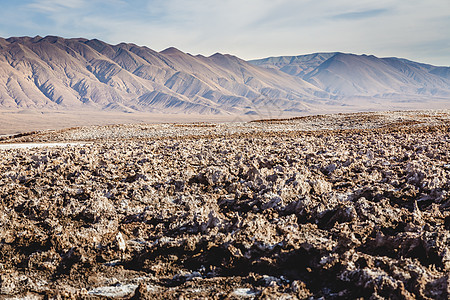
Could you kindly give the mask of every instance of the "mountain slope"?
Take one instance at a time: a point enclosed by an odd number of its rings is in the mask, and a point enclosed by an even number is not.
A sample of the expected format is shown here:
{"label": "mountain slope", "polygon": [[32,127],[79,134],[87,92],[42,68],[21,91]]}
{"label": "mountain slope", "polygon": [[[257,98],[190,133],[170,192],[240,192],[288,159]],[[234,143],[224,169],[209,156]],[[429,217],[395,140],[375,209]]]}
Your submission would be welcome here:
{"label": "mountain slope", "polygon": [[172,48],[159,52],[132,44],[110,45],[99,40],[75,39],[66,39],[50,36],[43,38],[38,36],[33,38],[28,37],[0,39],[0,106],[12,108],[54,108],[75,109],[87,107],[104,110],[143,111],[173,113],[247,113],[259,105],[271,110],[271,103],[277,103],[277,109],[308,109],[304,101],[320,103],[324,99],[328,99],[330,95],[300,78],[290,76],[280,71],[262,69],[230,55],[216,54],[210,57],[193,56]]}
{"label": "mountain slope", "polygon": [[337,53],[314,53],[314,54],[295,56],[269,57],[271,58],[256,60],[249,61],[253,64],[260,67],[277,69],[290,75],[297,76],[301,77],[309,73],[325,61],[334,56]]}
{"label": "mountain slope", "polygon": [[362,96],[386,99],[421,99],[425,97],[431,97],[450,98],[450,67],[439,67],[413,62],[405,59],[393,58],[378,58],[374,56],[348,54],[340,53],[316,53],[316,54],[288,57],[269,58],[251,61],[252,64],[270,69],[277,69],[286,73],[303,79],[324,90],[341,98]]}
{"label": "mountain slope", "polygon": [[[111,45],[96,39],[67,39],[53,36],[41,37],[28,37],[0,38],[0,109],[23,109],[78,110],[83,109],[131,112],[223,114],[253,114],[270,115],[274,112],[329,111],[402,108],[428,108],[430,103],[445,107],[450,106],[450,68],[428,65],[397,58],[378,58],[374,56],[335,53],[319,53],[289,57],[274,57],[248,62],[231,55],[217,53],[208,57],[200,55],[194,56],[174,48],[158,52],[146,47],[123,43],[116,45]],[[416,103],[413,107],[408,103]]]}

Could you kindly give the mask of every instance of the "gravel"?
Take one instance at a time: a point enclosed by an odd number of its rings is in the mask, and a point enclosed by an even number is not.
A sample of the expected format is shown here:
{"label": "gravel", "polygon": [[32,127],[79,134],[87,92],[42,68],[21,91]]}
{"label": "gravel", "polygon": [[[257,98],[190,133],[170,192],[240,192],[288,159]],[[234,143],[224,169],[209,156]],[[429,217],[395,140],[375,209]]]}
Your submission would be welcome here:
{"label": "gravel", "polygon": [[353,298],[448,299],[450,283],[450,115],[448,111],[372,113],[332,115],[248,123],[132,125],[73,128],[61,131],[48,131],[7,138],[3,143],[91,141],[90,143],[38,148],[0,150],[0,296],[31,297],[38,299],[74,298],[95,299],[99,298],[170,299],[186,298],[329,299]]}

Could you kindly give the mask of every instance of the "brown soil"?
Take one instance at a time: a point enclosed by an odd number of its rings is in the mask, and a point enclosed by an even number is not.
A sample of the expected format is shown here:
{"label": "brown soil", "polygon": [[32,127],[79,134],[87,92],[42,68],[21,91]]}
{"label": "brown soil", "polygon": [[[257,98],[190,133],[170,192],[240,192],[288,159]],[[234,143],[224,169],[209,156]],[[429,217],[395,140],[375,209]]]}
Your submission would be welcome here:
{"label": "brown soil", "polygon": [[[408,111],[401,120],[388,114],[372,119],[355,115],[353,121],[359,123],[353,128],[336,126],[353,120],[347,116],[324,116],[318,119],[280,121],[279,127],[252,127],[254,123],[210,126],[135,125],[75,128],[63,131],[41,132],[9,139],[16,142],[91,140],[91,144],[0,151],[0,297],[39,299],[96,299],[100,298],[137,299],[351,299],[359,298],[422,299],[448,299],[450,291],[450,129],[448,114],[433,114],[420,119],[421,123],[408,122],[418,116]],[[298,130],[308,125],[298,122],[319,122],[315,130]],[[337,128],[323,131],[331,125]]]}

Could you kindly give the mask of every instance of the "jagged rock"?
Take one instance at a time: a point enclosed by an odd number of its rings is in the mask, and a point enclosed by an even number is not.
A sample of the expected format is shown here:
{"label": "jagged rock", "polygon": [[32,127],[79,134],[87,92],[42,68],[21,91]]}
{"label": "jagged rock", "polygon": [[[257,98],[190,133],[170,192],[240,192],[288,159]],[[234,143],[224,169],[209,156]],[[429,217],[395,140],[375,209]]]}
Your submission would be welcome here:
{"label": "jagged rock", "polygon": [[115,286],[113,286],[99,287],[92,290],[88,291],[88,294],[91,295],[105,297],[114,299],[127,297],[128,296],[132,296],[137,288],[138,288],[138,285],[131,284],[123,285],[119,284]]}
{"label": "jagged rock", "polygon": [[[450,150],[448,116],[423,117],[417,112],[367,114],[312,117],[268,123],[217,124],[213,127],[197,127],[190,125],[132,125],[76,128],[18,137],[13,141],[60,141],[91,140],[90,143],[28,148],[0,149],[0,296],[20,298],[29,295],[50,298],[169,298],[283,298],[343,298],[380,297],[448,299],[450,260],[449,239],[450,221],[450,174],[447,167]],[[424,119],[424,125],[411,127],[395,124],[395,116]],[[338,123],[347,126],[347,130],[339,129]],[[322,130],[325,126],[339,130]]]}

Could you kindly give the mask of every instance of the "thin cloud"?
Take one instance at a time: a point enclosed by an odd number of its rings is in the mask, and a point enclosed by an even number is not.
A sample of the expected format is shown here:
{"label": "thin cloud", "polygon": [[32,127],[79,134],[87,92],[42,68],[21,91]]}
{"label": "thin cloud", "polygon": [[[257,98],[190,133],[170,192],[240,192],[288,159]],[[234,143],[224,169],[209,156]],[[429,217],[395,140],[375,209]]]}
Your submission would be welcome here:
{"label": "thin cloud", "polygon": [[390,10],[386,8],[382,8],[384,9],[374,9],[363,11],[355,12],[351,12],[334,15],[332,18],[338,20],[357,20],[376,17],[385,14],[389,12]]}
{"label": "thin cloud", "polygon": [[79,9],[85,6],[87,1],[83,0],[66,0],[62,1],[56,0],[36,0],[29,4],[28,5],[29,8],[46,13],[54,13],[62,10],[69,9]]}
{"label": "thin cloud", "polygon": [[218,52],[233,54],[245,59],[316,52],[331,52],[335,51],[372,54],[379,56],[397,56],[431,63],[448,65],[450,61],[450,52],[445,53],[450,37],[447,30],[450,26],[449,0],[409,0],[407,5],[399,0],[314,0],[139,0],[132,1],[116,0],[25,0],[21,1],[7,1],[0,12],[0,26],[3,37],[25,35],[57,35],[65,37],[76,37],[97,38],[110,43],[131,42],[141,45],[145,45],[158,51],[173,46],[190,53],[208,55]]}

